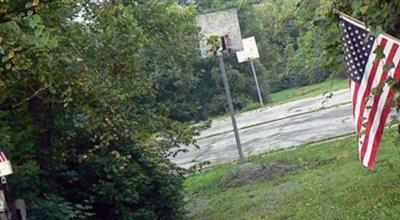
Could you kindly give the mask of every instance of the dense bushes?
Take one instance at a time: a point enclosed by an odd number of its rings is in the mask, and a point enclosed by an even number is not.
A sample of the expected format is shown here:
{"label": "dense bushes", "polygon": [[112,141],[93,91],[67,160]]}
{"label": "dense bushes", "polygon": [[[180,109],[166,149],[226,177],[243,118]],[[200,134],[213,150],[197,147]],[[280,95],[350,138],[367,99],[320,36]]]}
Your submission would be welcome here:
{"label": "dense bushes", "polygon": [[[172,148],[193,143],[192,137],[197,129],[186,122],[187,118],[196,109],[187,94],[196,82],[190,63],[196,56],[195,45],[191,44],[197,37],[197,29],[194,24],[194,10],[190,7],[181,8],[172,1],[144,1],[134,4],[124,1],[110,1],[98,5],[87,1],[72,2],[68,1],[23,1],[8,0],[0,2],[0,52],[2,59],[0,69],[0,145],[11,157],[15,172],[9,179],[18,197],[25,199],[30,219],[181,219],[184,214],[181,190],[182,172],[165,157]],[[75,17],[80,11],[81,17]]]}

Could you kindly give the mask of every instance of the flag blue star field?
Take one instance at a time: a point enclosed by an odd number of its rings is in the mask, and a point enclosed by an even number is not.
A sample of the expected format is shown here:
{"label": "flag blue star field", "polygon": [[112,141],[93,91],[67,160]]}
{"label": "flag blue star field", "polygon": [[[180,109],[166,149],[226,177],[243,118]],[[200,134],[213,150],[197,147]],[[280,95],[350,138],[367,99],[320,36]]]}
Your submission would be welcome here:
{"label": "flag blue star field", "polygon": [[[399,66],[400,57],[399,40],[383,32],[376,37],[370,35],[368,28],[361,22],[344,14],[340,14],[340,25],[342,32],[342,40],[344,51],[348,77],[350,82],[351,96],[353,108],[353,114],[357,136],[360,159],[363,165],[373,169],[375,165],[376,158],[380,142],[382,138],[386,121],[390,113],[393,103],[394,91],[384,82],[390,77],[397,81],[400,77],[400,70]],[[381,92],[373,93],[374,88],[380,88]],[[384,56],[382,59],[378,54],[383,51]]]}

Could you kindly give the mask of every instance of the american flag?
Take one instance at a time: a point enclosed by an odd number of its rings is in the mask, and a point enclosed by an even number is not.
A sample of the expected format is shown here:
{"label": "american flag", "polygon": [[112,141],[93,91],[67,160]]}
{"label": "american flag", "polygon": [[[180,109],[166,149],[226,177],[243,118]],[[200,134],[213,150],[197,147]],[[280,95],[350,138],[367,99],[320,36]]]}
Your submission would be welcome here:
{"label": "american flag", "polygon": [[4,152],[0,150],[0,162],[4,162],[8,160],[6,157],[5,153]]}
{"label": "american flag", "polygon": [[[399,40],[383,32],[376,37],[370,35],[369,30],[363,23],[344,14],[340,14],[340,24],[342,32],[342,38],[344,49],[345,58],[350,85],[354,119],[359,151],[359,156],[363,165],[371,169],[375,167],[375,162],[380,142],[382,138],[385,124],[390,112],[393,101],[394,91],[384,82],[389,76],[396,80],[400,78],[400,64],[399,66],[400,57]],[[373,93],[374,88],[381,88],[381,92]],[[384,56],[383,58],[377,55],[383,51]]]}

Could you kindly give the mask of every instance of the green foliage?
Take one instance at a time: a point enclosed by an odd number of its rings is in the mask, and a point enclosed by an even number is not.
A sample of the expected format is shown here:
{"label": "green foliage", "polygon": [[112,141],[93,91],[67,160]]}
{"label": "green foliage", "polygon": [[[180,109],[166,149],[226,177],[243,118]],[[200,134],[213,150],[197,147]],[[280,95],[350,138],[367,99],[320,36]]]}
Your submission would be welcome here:
{"label": "green foliage", "polygon": [[219,49],[220,45],[220,37],[218,36],[210,36],[207,40],[207,46],[208,44],[211,48],[210,47],[209,52],[213,53],[215,56],[217,53],[217,52],[220,48]]}
{"label": "green foliage", "polygon": [[379,95],[382,94],[383,91],[383,87],[378,86],[374,88],[373,88],[371,92],[371,94],[375,95]]}
{"label": "green foliage", "polygon": [[47,198],[37,205],[30,215],[30,218],[35,219],[47,219],[51,220],[64,219],[87,219],[95,215],[89,211],[93,208],[89,205],[73,204],[64,200],[63,198],[52,195]]}
{"label": "green foliage", "polygon": [[400,190],[396,186],[399,182],[400,160],[398,156],[400,152],[398,137],[394,129],[387,129],[381,145],[376,171],[371,171],[361,165],[358,159],[358,152],[356,148],[356,139],[354,135],[345,138],[312,145],[305,146],[295,149],[278,151],[250,158],[248,165],[256,166],[262,164],[268,169],[268,165],[278,163],[282,167],[293,164],[301,168],[293,172],[285,172],[279,176],[279,170],[271,171],[268,179],[257,179],[257,173],[249,178],[255,178],[244,182],[245,184],[234,187],[225,187],[221,184],[222,180],[242,166],[233,163],[216,166],[203,172],[191,176],[185,180],[185,188],[187,192],[189,215],[191,219],[326,219],[396,219],[400,210],[398,203],[400,199]]}
{"label": "green foliage", "polygon": [[199,132],[188,120],[198,111],[197,105],[187,95],[198,81],[191,64],[196,56],[195,46],[192,42],[196,41],[198,29],[194,24],[195,15],[193,7],[180,7],[173,1],[143,1],[135,3],[124,1],[107,1],[97,4],[87,1],[13,1],[1,1],[0,10],[0,51],[1,55],[0,76],[0,145],[10,156],[16,172],[9,179],[19,198],[26,199],[30,219],[178,219],[184,217],[183,198],[180,190],[183,178],[182,171],[168,160],[167,156],[182,146],[195,143],[191,137]]}
{"label": "green foliage", "polygon": [[383,46],[379,45],[380,46],[377,46],[375,50],[372,52],[376,54],[376,61],[380,61],[381,59],[385,58],[384,50]]}

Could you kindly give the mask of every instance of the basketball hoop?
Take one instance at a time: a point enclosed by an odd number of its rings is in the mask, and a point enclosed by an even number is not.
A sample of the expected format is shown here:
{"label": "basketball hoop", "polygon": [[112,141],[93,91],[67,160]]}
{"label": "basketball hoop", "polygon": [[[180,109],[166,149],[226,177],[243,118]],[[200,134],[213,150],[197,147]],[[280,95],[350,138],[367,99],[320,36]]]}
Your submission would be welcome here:
{"label": "basketball hoop", "polygon": [[[198,25],[201,29],[200,35],[201,37],[200,42],[200,46],[201,56],[204,58],[211,57],[215,56],[215,53],[220,47],[224,53],[230,53],[243,50],[241,34],[236,8],[228,10],[222,11],[199,15],[196,19]],[[210,44],[210,40],[211,38],[214,44]],[[215,50],[217,46],[219,48]]]}
{"label": "basketball hoop", "polygon": [[222,76],[228,105],[230,113],[236,142],[241,164],[244,160],[239,134],[231,96],[223,58],[223,53],[230,53],[243,50],[243,48],[239,22],[236,9],[231,9],[229,10],[221,11],[197,16],[197,23],[201,30],[200,49],[202,58],[213,57],[217,57]]}

